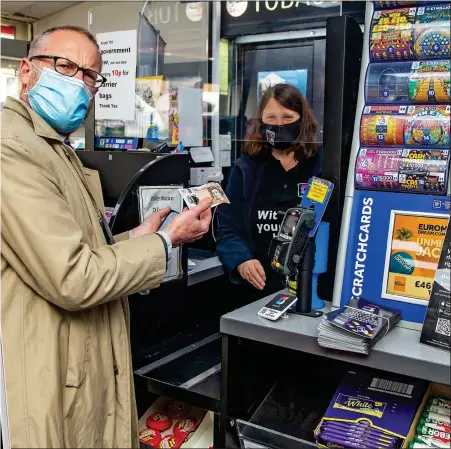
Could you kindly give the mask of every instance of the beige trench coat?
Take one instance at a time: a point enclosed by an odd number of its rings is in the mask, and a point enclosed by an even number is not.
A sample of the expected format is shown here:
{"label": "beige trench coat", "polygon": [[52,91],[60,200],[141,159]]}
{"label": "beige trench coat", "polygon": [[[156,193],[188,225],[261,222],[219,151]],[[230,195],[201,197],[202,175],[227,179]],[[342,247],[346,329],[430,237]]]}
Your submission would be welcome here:
{"label": "beige trench coat", "polygon": [[103,209],[98,173],[84,169],[76,154],[44,120],[23,102],[8,98],[1,116],[1,324],[10,439],[12,447],[20,448],[92,447],[138,447],[137,422],[129,339],[129,310],[126,295],[157,287],[163,279],[166,268],[164,245],[157,235],[149,235],[131,240],[118,236],[119,243],[107,246],[98,215]]}

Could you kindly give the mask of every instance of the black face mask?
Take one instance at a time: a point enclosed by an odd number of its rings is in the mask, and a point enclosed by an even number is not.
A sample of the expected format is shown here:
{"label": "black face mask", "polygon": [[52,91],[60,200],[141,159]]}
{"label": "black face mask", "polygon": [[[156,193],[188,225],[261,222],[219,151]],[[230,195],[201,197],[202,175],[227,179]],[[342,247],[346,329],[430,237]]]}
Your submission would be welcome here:
{"label": "black face mask", "polygon": [[266,124],[262,122],[260,124],[260,131],[263,142],[267,143],[272,147],[278,150],[287,150],[293,147],[294,142],[298,138],[300,131],[300,118],[294,122],[289,124],[281,125],[274,125]]}

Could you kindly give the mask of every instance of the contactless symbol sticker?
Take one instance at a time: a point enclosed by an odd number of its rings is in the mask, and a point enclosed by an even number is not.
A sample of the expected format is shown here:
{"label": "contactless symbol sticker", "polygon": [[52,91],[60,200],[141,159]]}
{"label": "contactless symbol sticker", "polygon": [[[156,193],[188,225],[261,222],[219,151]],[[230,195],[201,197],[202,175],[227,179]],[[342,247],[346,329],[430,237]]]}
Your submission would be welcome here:
{"label": "contactless symbol sticker", "polygon": [[288,296],[281,296],[276,302],[275,304],[280,305],[284,304],[289,298]]}
{"label": "contactless symbol sticker", "polygon": [[266,137],[269,144],[274,145],[275,139],[275,132],[268,130],[266,130]]}
{"label": "contactless symbol sticker", "polygon": [[304,195],[308,187],[308,183],[300,183],[296,186],[298,186],[298,197],[303,198]]}

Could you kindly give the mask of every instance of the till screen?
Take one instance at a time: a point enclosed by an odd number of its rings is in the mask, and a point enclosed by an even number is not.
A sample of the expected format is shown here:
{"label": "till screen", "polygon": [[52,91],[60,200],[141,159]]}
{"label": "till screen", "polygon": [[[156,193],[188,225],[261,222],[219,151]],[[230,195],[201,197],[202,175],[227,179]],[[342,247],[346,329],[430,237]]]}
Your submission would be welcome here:
{"label": "till screen", "polygon": [[299,217],[295,215],[288,215],[285,220],[282,227],[282,233],[288,235],[289,237],[293,237],[294,231],[298,222]]}

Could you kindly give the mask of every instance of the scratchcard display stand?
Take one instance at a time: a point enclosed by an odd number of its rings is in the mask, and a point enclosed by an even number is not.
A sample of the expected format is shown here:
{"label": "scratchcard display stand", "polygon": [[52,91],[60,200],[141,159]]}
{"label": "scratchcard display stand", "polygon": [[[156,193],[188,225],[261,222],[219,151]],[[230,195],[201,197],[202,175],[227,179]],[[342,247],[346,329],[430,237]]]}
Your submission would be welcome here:
{"label": "scratchcard display stand", "polygon": [[360,297],[384,306],[401,309],[404,326],[421,329],[448,222],[450,204],[449,193],[450,139],[450,2],[412,2],[393,9],[393,2],[368,2],[367,7],[365,33],[359,96],[340,241],[333,305],[337,307],[347,304],[351,297]]}

